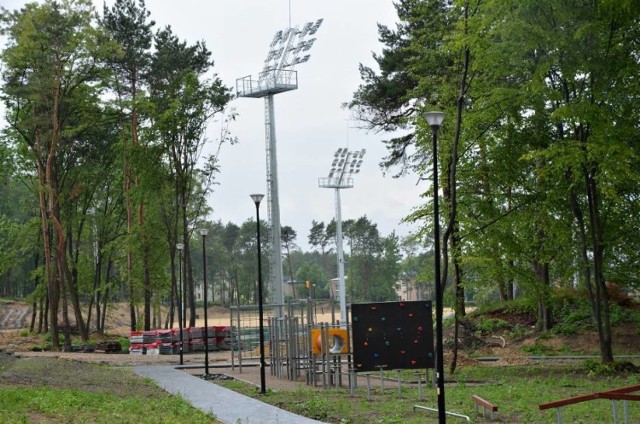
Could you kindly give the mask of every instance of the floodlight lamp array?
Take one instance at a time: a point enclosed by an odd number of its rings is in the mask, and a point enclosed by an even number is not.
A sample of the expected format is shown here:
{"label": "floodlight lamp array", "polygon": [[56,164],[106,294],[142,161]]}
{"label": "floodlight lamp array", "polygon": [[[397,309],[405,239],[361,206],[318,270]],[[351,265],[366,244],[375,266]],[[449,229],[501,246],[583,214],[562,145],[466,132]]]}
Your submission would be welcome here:
{"label": "floodlight lamp array", "polygon": [[359,173],[363,161],[363,157],[366,152],[365,148],[363,150],[350,152],[347,148],[339,148],[334,155],[334,157],[328,177],[340,181],[353,175]]}
{"label": "floodlight lamp array", "polygon": [[309,51],[316,40],[316,38],[305,39],[305,37],[315,34],[318,30],[324,19],[319,19],[314,22],[307,22],[300,30],[296,27],[280,30],[275,33],[270,45],[270,49],[264,62],[263,68],[260,74],[260,81],[267,79],[272,73],[275,70],[287,69],[292,70],[295,65],[308,61],[310,57],[309,53],[300,57],[301,53]]}

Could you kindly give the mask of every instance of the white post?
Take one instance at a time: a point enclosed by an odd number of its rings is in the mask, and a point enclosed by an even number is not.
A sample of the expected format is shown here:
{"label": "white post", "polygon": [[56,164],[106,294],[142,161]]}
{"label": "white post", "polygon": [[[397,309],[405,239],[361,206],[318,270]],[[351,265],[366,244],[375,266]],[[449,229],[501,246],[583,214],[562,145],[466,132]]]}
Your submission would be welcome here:
{"label": "white post", "polygon": [[336,218],[336,235],[337,257],[338,272],[339,282],[338,287],[340,307],[340,325],[345,327],[348,323],[346,309],[346,294],[345,273],[344,264],[343,241],[341,211],[340,188],[335,188]]}
{"label": "white post", "polygon": [[[273,303],[276,305],[284,305],[282,266],[281,239],[281,231],[278,188],[277,167],[276,137],[275,124],[274,102],[273,95],[266,96],[267,115],[268,121],[266,135],[268,135],[267,146],[267,171],[269,206],[269,216],[271,227],[272,249],[272,267],[271,272],[273,288]],[[281,308],[276,307],[274,313],[277,318],[281,316]]]}

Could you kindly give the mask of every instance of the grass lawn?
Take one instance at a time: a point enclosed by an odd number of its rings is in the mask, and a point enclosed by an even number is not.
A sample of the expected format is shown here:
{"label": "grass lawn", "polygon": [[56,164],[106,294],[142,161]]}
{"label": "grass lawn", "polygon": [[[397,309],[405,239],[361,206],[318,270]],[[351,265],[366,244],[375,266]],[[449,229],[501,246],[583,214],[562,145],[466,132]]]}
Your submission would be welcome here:
{"label": "grass lawn", "polygon": [[130,369],[49,358],[31,358],[18,360],[0,352],[0,422],[5,423],[183,423],[218,423],[214,418],[194,408],[179,397],[170,395],[150,382],[134,374]]}
{"label": "grass lawn", "polygon": [[[455,382],[448,378],[445,393],[447,410],[471,417],[472,422],[486,422],[481,416],[474,417],[474,406],[470,395],[475,394],[498,406],[495,422],[510,423],[556,423],[556,410],[539,411],[538,404],[600,391],[640,384],[640,375],[636,374],[601,377],[589,376],[583,366],[555,366],[540,364],[524,366],[475,366],[462,368],[455,376]],[[437,413],[413,409],[414,405],[437,407],[436,393],[434,387],[422,388],[424,400],[419,402],[417,385],[404,385],[400,394],[397,388],[386,388],[382,394],[377,381],[369,400],[366,387],[360,387],[354,395],[343,389],[330,389],[322,390],[306,388],[290,392],[269,392],[265,395],[259,395],[255,387],[238,381],[227,381],[217,383],[299,414],[330,423],[357,424],[386,423],[410,424],[437,422]],[[594,423],[613,422],[611,400],[596,400],[563,407],[563,418],[565,423]],[[640,402],[629,402],[630,422],[640,422]],[[447,422],[466,422],[461,418],[448,417]],[[621,401],[619,420],[624,419]]]}

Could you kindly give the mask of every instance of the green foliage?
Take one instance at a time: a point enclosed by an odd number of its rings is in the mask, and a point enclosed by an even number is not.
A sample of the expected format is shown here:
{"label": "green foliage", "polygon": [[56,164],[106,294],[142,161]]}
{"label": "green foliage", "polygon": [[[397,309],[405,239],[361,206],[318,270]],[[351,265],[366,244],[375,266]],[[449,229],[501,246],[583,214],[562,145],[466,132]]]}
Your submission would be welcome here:
{"label": "green foliage", "polygon": [[118,340],[119,343],[121,347],[121,352],[126,353],[130,352],[129,351],[130,345],[130,338],[128,337],[120,337]]}
{"label": "green foliage", "polygon": [[529,297],[518,297],[516,299],[504,302],[496,302],[479,305],[472,315],[482,315],[501,312],[503,311],[509,313],[535,313],[535,303]]}
{"label": "green foliage", "polygon": [[502,319],[482,317],[474,323],[477,329],[484,333],[491,333],[495,332],[499,330],[503,330],[511,327],[511,324],[506,321]]}
{"label": "green foliage", "polygon": [[591,309],[588,301],[580,296],[575,295],[573,296],[561,296],[553,300],[555,318],[557,322],[552,329],[553,333],[560,334],[571,335],[576,334],[581,330],[588,330],[594,328],[592,318]]}
{"label": "green foliage", "polygon": [[630,373],[640,373],[640,368],[632,363],[628,362],[619,362],[605,363],[592,359],[588,359],[582,364],[589,376],[612,376]]}
{"label": "green foliage", "polygon": [[520,339],[526,337],[528,337],[532,335],[532,330],[525,327],[519,324],[516,324],[510,329],[508,333],[509,337],[510,337],[514,339]]}
{"label": "green foliage", "polygon": [[538,340],[537,339],[533,345],[526,345],[521,348],[523,351],[535,356],[552,355],[556,352],[551,348],[545,345]]}
{"label": "green foliage", "polygon": [[610,315],[611,324],[615,326],[620,324],[624,322],[633,322],[640,323],[640,309],[637,308],[633,309],[626,307],[614,303],[610,305],[611,317]]}

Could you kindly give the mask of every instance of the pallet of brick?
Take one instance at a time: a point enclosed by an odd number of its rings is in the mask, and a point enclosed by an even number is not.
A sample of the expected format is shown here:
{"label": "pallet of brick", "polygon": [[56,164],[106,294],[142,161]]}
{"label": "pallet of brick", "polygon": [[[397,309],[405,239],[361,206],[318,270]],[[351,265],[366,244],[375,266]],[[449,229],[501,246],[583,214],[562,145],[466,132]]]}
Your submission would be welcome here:
{"label": "pallet of brick", "polygon": [[152,342],[154,343],[145,344],[144,346],[146,349],[146,354],[149,355],[159,355],[160,353],[160,345],[163,343],[157,342]]}
{"label": "pallet of brick", "polygon": [[[171,330],[172,334],[171,342],[179,342],[180,340],[180,334],[181,330],[179,329],[175,329],[175,328]],[[186,331],[183,327],[182,332],[182,339],[187,341],[189,337]]]}
{"label": "pallet of brick", "polygon": [[208,340],[207,346],[209,351],[216,351],[220,350],[218,346],[217,339],[214,337],[210,337]]}
{"label": "pallet of brick", "polygon": [[157,330],[155,331],[156,335],[156,341],[160,341],[165,343],[169,343],[171,342],[173,337],[173,333],[172,330],[168,329],[166,330]]}
{"label": "pallet of brick", "polygon": [[[180,342],[178,341],[172,343],[173,353],[174,354],[179,354],[180,352]],[[189,353],[191,348],[188,340],[184,340],[183,343],[183,353]]]}
{"label": "pallet of brick", "polygon": [[189,346],[190,352],[199,352],[204,351],[204,343],[202,338],[198,338],[200,339],[193,339],[188,342]]}
{"label": "pallet of brick", "polygon": [[129,335],[130,343],[133,344],[143,344],[143,331],[131,331]]}
{"label": "pallet of brick", "polygon": [[187,328],[187,332],[189,335],[189,339],[201,339],[203,335],[202,336],[203,332],[201,327],[189,327]]}
{"label": "pallet of brick", "polygon": [[215,326],[216,333],[216,337],[218,348],[222,350],[231,350],[232,337],[231,336],[231,326]]}
{"label": "pallet of brick", "polygon": [[146,354],[146,350],[143,344],[135,343],[137,344],[131,344],[129,348],[129,354],[134,355],[142,355]]}
{"label": "pallet of brick", "polygon": [[155,342],[156,342],[157,338],[156,330],[150,330],[148,331],[144,331],[143,334],[143,344],[151,344]]}
{"label": "pallet of brick", "polygon": [[160,356],[161,355],[172,355],[173,353],[173,344],[170,342],[161,342],[163,343],[158,342],[159,344],[158,348]]}

